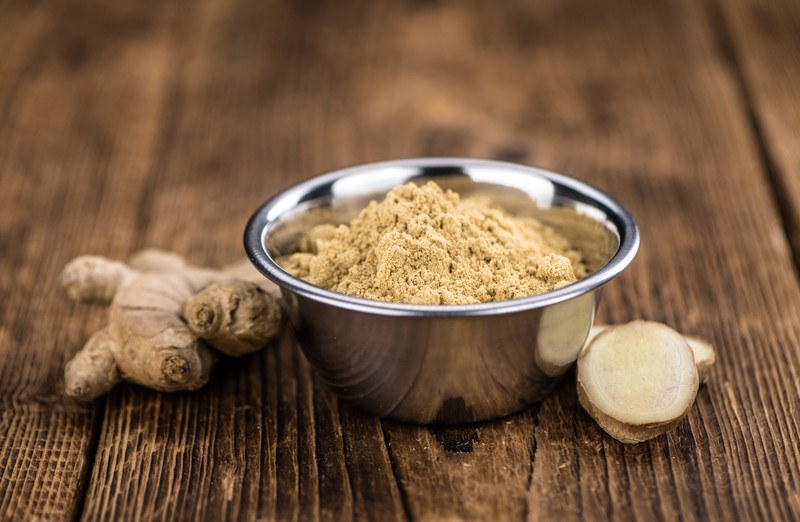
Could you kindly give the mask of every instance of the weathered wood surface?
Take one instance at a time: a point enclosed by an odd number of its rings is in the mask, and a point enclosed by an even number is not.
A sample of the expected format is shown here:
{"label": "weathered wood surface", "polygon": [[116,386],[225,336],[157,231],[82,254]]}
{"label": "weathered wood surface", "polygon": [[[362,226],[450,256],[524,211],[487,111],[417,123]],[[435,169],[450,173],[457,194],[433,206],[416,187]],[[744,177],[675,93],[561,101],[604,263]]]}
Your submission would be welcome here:
{"label": "weathered wood surface", "polygon": [[720,3],[720,11],[729,40],[730,58],[736,63],[754,124],[758,131],[758,142],[763,156],[764,166],[771,175],[776,199],[783,216],[794,253],[796,263],[800,263],[800,3],[789,1],[736,0]]}
{"label": "weathered wood surface", "polygon": [[[797,186],[797,9],[792,2],[566,2],[389,2],[265,2],[202,0],[196,3],[71,1],[36,3],[17,0],[0,5],[0,368],[0,519],[460,519],[796,519],[800,516],[798,406],[800,290],[786,234],[796,232]],[[241,256],[240,230],[253,207],[281,187],[324,170],[366,161],[417,155],[464,155],[512,159],[561,170],[603,187],[630,207],[642,226],[644,242],[637,262],[604,296],[600,320],[614,322],[644,317],[714,340],[720,359],[690,415],[674,432],[638,446],[623,446],[602,433],[577,405],[570,378],[539,406],[508,419],[462,428],[427,428],[380,421],[337,402],[314,377],[288,334],[270,351],[218,366],[209,387],[193,394],[162,395],[125,385],[92,407],[64,401],[57,388],[64,362],[105,319],[104,311],[70,303],[57,288],[57,271],[74,255],[91,252],[122,258],[141,246],[171,247],[197,263],[220,264]]]}

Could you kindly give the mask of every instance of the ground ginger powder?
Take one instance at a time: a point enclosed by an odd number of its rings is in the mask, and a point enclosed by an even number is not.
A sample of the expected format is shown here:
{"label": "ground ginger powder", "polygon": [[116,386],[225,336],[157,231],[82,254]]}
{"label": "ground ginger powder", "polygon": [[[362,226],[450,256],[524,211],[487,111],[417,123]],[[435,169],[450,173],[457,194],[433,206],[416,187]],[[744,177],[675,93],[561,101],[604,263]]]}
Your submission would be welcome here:
{"label": "ground ginger powder", "polygon": [[322,225],[312,228],[302,242],[301,251],[278,260],[285,270],[313,284],[333,291],[369,299],[413,304],[469,304],[518,298],[559,288],[587,275],[579,253],[556,231],[531,218],[514,217],[482,200],[463,198],[450,190],[444,191],[433,181],[421,186],[410,183],[393,188],[381,202],[371,201],[349,225]]}

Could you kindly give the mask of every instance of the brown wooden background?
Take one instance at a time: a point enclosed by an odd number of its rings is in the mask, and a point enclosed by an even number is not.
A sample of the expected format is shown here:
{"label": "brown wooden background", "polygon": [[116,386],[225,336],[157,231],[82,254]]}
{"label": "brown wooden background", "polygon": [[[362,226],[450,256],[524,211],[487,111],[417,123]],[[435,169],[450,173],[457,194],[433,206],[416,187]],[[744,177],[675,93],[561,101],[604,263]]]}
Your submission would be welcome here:
{"label": "brown wooden background", "polygon": [[[227,519],[338,520],[361,519],[595,520],[800,519],[800,356],[800,3],[793,0],[527,1],[432,0],[222,1],[0,1],[0,519]],[[674,431],[642,445],[623,446],[601,432],[577,404],[570,379],[538,407],[515,417],[466,428],[433,429],[380,421],[336,402],[313,377],[288,334],[274,350],[218,366],[211,385],[198,393],[163,395],[125,385],[89,407],[69,402],[58,392],[63,364],[105,320],[104,310],[70,303],[57,286],[58,271],[72,256],[91,252],[121,259],[144,245],[174,249],[198,264],[221,264],[242,257],[241,230],[252,209],[278,189],[322,171],[362,162],[420,155],[457,155],[511,159],[563,171],[608,190],[631,209],[642,226],[643,248],[632,268],[606,291],[600,320],[615,322],[647,317],[714,341],[720,359],[689,417]]]}

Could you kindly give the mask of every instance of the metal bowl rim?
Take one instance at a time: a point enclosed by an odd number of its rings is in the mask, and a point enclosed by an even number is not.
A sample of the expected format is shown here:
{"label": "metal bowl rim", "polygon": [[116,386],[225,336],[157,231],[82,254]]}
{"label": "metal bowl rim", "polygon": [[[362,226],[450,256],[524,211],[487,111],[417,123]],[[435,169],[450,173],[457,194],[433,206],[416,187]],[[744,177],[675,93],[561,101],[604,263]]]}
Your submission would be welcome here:
{"label": "metal bowl rim", "polygon": [[[608,194],[584,182],[563,174],[521,164],[492,160],[450,157],[404,159],[370,163],[344,168],[310,178],[284,189],[267,200],[253,214],[245,227],[244,246],[249,259],[262,274],[282,288],[304,297],[336,307],[369,314],[428,317],[479,316],[518,312],[546,307],[578,297],[598,289],[619,275],[634,259],[640,244],[639,228],[629,211]],[[278,203],[292,195],[307,193],[313,189],[346,177],[372,170],[391,168],[428,168],[445,167],[464,168],[489,167],[510,169],[545,178],[552,183],[574,190],[596,205],[606,207],[618,230],[620,243],[614,256],[598,270],[583,279],[556,290],[516,299],[464,305],[423,305],[372,300],[334,292],[311,284],[286,272],[267,253],[263,243],[263,233],[276,219],[268,221],[266,216]]]}

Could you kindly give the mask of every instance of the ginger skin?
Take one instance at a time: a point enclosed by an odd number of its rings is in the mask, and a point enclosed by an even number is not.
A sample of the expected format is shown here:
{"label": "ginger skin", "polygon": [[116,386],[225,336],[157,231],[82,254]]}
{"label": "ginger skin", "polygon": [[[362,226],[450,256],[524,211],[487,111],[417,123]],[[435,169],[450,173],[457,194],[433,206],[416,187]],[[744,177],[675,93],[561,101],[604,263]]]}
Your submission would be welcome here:
{"label": "ginger skin", "polygon": [[261,288],[249,282],[235,279],[211,283],[186,301],[183,314],[190,329],[217,349],[227,355],[236,356],[244,355],[259,349],[264,344],[263,340],[274,338],[280,331],[282,311],[277,301],[273,299]]}
{"label": "ginger skin", "polygon": [[[259,349],[277,336],[281,329],[283,316],[274,286],[255,272],[238,264],[217,271],[189,266],[177,254],[156,250],[145,250],[134,255],[127,264],[96,256],[81,256],[68,263],[61,274],[61,282],[70,297],[78,301],[109,305],[109,326],[94,334],[82,349],[67,363],[65,370],[65,390],[67,395],[82,400],[91,400],[107,392],[120,381],[132,382],[161,391],[194,390],[206,384],[216,357],[210,346],[228,355],[241,356]],[[216,321],[208,321],[211,309]]]}

